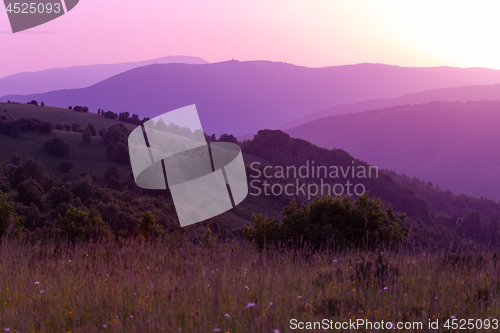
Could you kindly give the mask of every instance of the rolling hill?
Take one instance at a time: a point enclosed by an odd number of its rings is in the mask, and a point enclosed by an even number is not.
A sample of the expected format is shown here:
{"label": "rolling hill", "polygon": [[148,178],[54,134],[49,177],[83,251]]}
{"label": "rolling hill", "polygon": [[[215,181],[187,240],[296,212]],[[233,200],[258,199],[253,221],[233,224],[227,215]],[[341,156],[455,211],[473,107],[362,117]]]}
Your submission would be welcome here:
{"label": "rolling hill", "polygon": [[324,110],[315,112],[291,121],[281,126],[282,129],[292,128],[312,121],[318,119],[330,116],[392,107],[409,104],[422,103],[428,103],[434,101],[459,101],[461,102],[487,100],[500,100],[500,84],[492,85],[478,85],[458,87],[452,87],[428,90],[424,91],[406,94],[394,99],[386,99],[380,98],[357,103],[337,105]]}
{"label": "rolling hill", "polygon": [[471,85],[500,83],[500,71],[480,68],[470,68],[466,69],[445,67],[427,68],[408,68],[378,64],[363,64],[318,68],[307,68],[289,64],[264,61],[229,61],[217,63],[197,65],[179,64],[152,65],[133,69],[109,78],[87,88],[55,91],[39,94],[3,96],[0,100],[27,101],[34,99],[53,106],[86,105],[94,112],[99,108],[116,112],[125,111],[151,117],[187,105],[196,104],[206,133],[229,133],[237,135],[253,133],[262,128],[277,128],[287,122],[318,110],[323,110],[334,105],[353,103],[376,98],[395,98],[407,93],[439,88]]}
{"label": "rolling hill", "polygon": [[433,102],[426,104],[402,106],[323,118],[286,130],[292,136],[307,140],[322,147],[343,149],[357,157],[381,168],[394,170],[398,173],[433,182],[442,188],[451,190],[456,194],[463,194],[500,200],[500,157],[498,153],[500,146],[500,101],[481,101],[479,102]]}
{"label": "rolling hill", "polygon": [[48,69],[35,72],[24,72],[15,74],[0,78],[0,96],[15,94],[25,94],[40,93],[62,89],[68,89],[83,88],[97,83],[105,79],[133,68],[159,63],[159,64],[170,63],[204,64],[209,62],[201,58],[185,56],[168,56],[160,58],[137,62],[133,62],[113,64],[109,64],[87,65]]}

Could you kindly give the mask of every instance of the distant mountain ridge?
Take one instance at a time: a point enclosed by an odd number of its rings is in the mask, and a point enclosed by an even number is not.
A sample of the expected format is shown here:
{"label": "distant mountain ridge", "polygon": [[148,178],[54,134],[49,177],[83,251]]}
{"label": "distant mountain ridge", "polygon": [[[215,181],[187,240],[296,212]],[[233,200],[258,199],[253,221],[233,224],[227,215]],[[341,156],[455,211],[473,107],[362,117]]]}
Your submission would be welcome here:
{"label": "distant mountain ridge", "polygon": [[85,65],[60,68],[55,68],[33,72],[24,72],[10,75],[0,79],[0,97],[1,95],[42,93],[55,90],[64,89],[71,89],[88,87],[110,77],[134,68],[159,63],[178,63],[201,64],[209,63],[200,57],[180,56],[169,56],[143,61],[112,64]]}
{"label": "distant mountain ridge", "polygon": [[500,200],[500,157],[498,153],[500,146],[500,101],[463,102],[432,102],[427,104],[407,105],[377,110],[326,117],[286,130],[292,136],[306,140],[321,147],[342,149],[359,158],[373,165],[435,183],[444,189],[453,191],[456,195],[463,194],[488,198],[496,201]]}
{"label": "distant mountain ridge", "polygon": [[292,128],[321,118],[337,115],[379,109],[393,107],[407,104],[424,103],[428,103],[434,101],[457,101],[462,102],[488,100],[500,100],[500,84],[494,84],[492,85],[479,85],[456,87],[452,87],[429,90],[406,94],[394,99],[384,99],[382,98],[364,101],[358,103],[337,105],[324,110],[312,113],[286,123],[281,126],[282,129]]}
{"label": "distant mountain ridge", "polygon": [[33,99],[44,101],[46,105],[65,107],[69,105],[87,105],[93,113],[99,108],[116,112],[125,111],[151,117],[191,104],[196,104],[205,132],[218,134],[229,133],[240,135],[251,133],[263,128],[277,128],[285,123],[318,110],[323,110],[334,105],[358,102],[376,98],[395,98],[407,93],[446,87],[500,83],[500,70],[477,68],[455,68],[447,67],[425,68],[409,68],[378,64],[363,64],[316,68],[310,68],[268,61],[228,61],[216,63],[193,65],[175,63],[140,67],[116,75],[87,88],[54,91],[40,94],[1,96],[0,101],[12,100],[25,102]]}

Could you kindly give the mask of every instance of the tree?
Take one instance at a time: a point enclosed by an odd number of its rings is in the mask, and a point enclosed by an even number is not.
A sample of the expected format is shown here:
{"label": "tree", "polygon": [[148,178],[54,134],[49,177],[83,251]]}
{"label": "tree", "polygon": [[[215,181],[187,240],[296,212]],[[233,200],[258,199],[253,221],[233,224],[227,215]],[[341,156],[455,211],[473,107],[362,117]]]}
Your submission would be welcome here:
{"label": "tree", "polygon": [[74,195],[73,194],[70,190],[65,187],[65,186],[62,185],[58,187],[53,187],[47,194],[45,201],[49,207],[53,208],[57,208],[60,204],[64,203],[68,203],[69,204],[73,202]]}
{"label": "tree", "polygon": [[22,228],[22,220],[14,211],[14,209],[11,204],[7,203],[7,194],[0,192],[0,237],[6,234],[15,234],[20,232]]}
{"label": "tree", "polygon": [[71,127],[69,124],[64,124],[63,127],[66,131],[70,131]]}
{"label": "tree", "polygon": [[141,238],[148,240],[155,238],[159,236],[163,233],[163,228],[155,222],[155,216],[149,211],[144,212],[142,217],[139,221],[138,226],[137,224],[136,230]]}
{"label": "tree", "polygon": [[97,131],[94,125],[92,124],[94,123],[89,123],[87,126],[87,127],[90,131],[92,136],[96,136],[97,135]]}
{"label": "tree", "polygon": [[64,130],[63,125],[59,124],[55,124],[54,128],[57,130],[63,130],[63,128]]}
{"label": "tree", "polygon": [[231,135],[226,134],[222,134],[219,138],[218,142],[227,142],[234,143],[238,145],[241,143],[233,136],[235,135],[229,134]]}
{"label": "tree", "polygon": [[60,137],[55,137],[55,138],[47,140],[44,145],[44,150],[50,154],[54,156],[60,157],[64,157],[63,158],[68,156],[70,151],[70,147],[69,144],[65,143],[64,139]]}
{"label": "tree", "polygon": [[87,112],[89,111],[88,107],[84,106],[82,106],[76,105],[78,106],[74,106],[73,109],[74,111],[81,112]]}
{"label": "tree", "polygon": [[127,145],[121,142],[116,143],[115,145],[111,144],[110,143],[106,149],[106,156],[115,162],[122,164],[128,164],[130,163],[130,159],[128,147]]}
{"label": "tree", "polygon": [[130,116],[130,113],[128,112],[120,112],[118,116],[118,120],[122,121],[127,122]]}
{"label": "tree", "polygon": [[79,209],[71,205],[63,218],[60,214],[58,220],[61,232],[63,235],[68,237],[71,241],[82,240],[109,238],[112,234],[109,226],[110,225],[103,221],[99,212],[95,210],[88,212]]}
{"label": "tree", "polygon": [[41,105],[42,107],[45,106],[44,102],[42,100]]}
{"label": "tree", "polygon": [[90,144],[92,137],[91,131],[90,130],[88,126],[83,133],[82,135],[82,139],[84,143],[84,145],[86,145]]}
{"label": "tree", "polygon": [[128,137],[130,133],[125,125],[121,123],[120,123],[110,127],[107,131],[103,131],[102,137],[105,145],[107,146],[110,144],[115,144],[119,142],[126,144],[128,144]]}
{"label": "tree", "polygon": [[116,119],[118,118],[118,114],[115,113],[111,111],[108,111],[104,113],[104,117],[107,118],[112,119]]}

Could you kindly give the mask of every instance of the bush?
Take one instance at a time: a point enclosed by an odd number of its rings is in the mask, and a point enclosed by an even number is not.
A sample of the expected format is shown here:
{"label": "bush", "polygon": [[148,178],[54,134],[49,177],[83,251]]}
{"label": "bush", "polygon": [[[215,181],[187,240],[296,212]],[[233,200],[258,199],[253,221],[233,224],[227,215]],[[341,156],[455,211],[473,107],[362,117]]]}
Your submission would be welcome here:
{"label": "bush", "polygon": [[51,122],[45,121],[41,124],[40,128],[40,132],[47,134],[49,134],[54,130],[54,126]]}
{"label": "bush", "polygon": [[115,144],[120,142],[126,144],[128,144],[128,137],[130,133],[125,125],[120,123],[112,126],[107,130],[102,132],[102,137],[105,145],[107,146],[110,144]]}
{"label": "bush", "polygon": [[59,168],[63,173],[67,173],[73,169],[74,167],[73,163],[69,160],[67,159],[63,159],[59,164]]}
{"label": "bush", "polygon": [[47,194],[45,201],[49,207],[53,208],[57,208],[60,204],[65,203],[72,203],[73,201],[74,196],[72,192],[64,186],[60,185],[62,186],[57,187],[53,187]]}
{"label": "bush", "polygon": [[139,221],[138,226],[137,224],[136,230],[140,238],[147,240],[163,235],[163,228],[155,222],[155,216],[149,211],[144,212],[142,217]]}
{"label": "bush", "polygon": [[405,215],[396,216],[391,207],[383,211],[380,199],[371,201],[366,193],[353,202],[348,197],[340,198],[335,198],[328,196],[321,197],[298,209],[295,200],[283,209],[283,219],[280,225],[277,219],[254,214],[252,220],[256,225],[245,228],[244,232],[247,240],[254,241],[261,249],[268,245],[278,245],[279,243],[292,244],[299,246],[307,245],[315,249],[333,245],[338,248],[355,247],[373,247],[381,245],[395,247],[406,240],[408,230],[400,225],[404,221]]}
{"label": "bush", "polygon": [[92,137],[91,131],[90,131],[88,127],[87,127],[83,133],[82,135],[82,139],[84,143],[84,145],[86,145],[90,144]]}
{"label": "bush", "polygon": [[87,127],[90,131],[92,136],[96,136],[97,135],[97,131],[95,127],[92,123],[89,123]]}
{"label": "bush", "polygon": [[115,145],[111,144],[110,143],[106,149],[106,154],[108,158],[117,163],[124,164],[128,164],[130,163],[130,159],[128,147],[127,145],[121,142],[119,142]]}
{"label": "bush", "polygon": [[13,208],[11,204],[7,203],[7,194],[0,192],[0,238],[5,234],[13,234],[21,232],[22,219],[18,217]]}
{"label": "bush", "polygon": [[70,147],[69,144],[65,143],[64,139],[60,137],[55,137],[57,138],[49,139],[47,140],[44,145],[44,150],[50,154],[54,156],[60,157],[65,158],[63,157],[68,157],[70,151]]}
{"label": "bush", "polygon": [[81,124],[73,123],[71,126],[72,131],[74,132],[78,132],[80,130],[81,126]]}
{"label": "bush", "polygon": [[66,131],[70,131],[71,127],[72,126],[68,124],[64,124],[63,127]]}
{"label": "bush", "polygon": [[63,130],[63,128],[64,130],[63,125],[59,124],[56,124],[55,127],[55,129],[59,130]]}
{"label": "bush", "polygon": [[91,210],[90,212],[86,212],[71,206],[63,217],[59,214],[58,221],[60,227],[61,233],[66,236],[71,240],[80,240],[78,239],[87,240],[94,239],[109,238],[112,234],[109,225],[103,221],[99,212],[95,210]]}

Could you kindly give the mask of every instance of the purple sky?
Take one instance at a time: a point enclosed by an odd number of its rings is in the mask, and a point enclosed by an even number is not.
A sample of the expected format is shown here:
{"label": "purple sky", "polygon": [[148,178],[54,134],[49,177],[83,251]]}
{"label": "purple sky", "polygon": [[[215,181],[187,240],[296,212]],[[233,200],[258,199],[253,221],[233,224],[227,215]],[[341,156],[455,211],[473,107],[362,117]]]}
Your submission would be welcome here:
{"label": "purple sky", "polygon": [[19,72],[84,64],[113,63],[144,60],[170,55],[186,55],[199,56],[211,62],[227,60],[233,57],[238,60],[250,60],[261,59],[287,62],[305,66],[316,67],[366,62],[394,64],[404,66],[436,66],[481,67],[500,68],[500,49],[497,39],[500,23],[497,17],[500,7],[495,1],[465,2],[461,1],[341,0],[156,0],[142,1],[120,0],[80,0],[79,4],[69,13],[51,22],[24,32],[12,34],[5,9],[0,9],[0,77]]}

